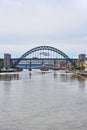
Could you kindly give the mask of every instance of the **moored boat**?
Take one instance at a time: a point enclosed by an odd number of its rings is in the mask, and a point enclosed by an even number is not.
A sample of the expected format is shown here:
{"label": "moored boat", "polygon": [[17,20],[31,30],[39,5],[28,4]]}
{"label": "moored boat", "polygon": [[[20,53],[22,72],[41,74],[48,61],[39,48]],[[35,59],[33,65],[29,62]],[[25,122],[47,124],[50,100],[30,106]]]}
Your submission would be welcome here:
{"label": "moored boat", "polygon": [[40,70],[43,71],[49,71],[49,68],[46,66],[44,65],[40,67]]}
{"label": "moored boat", "polygon": [[80,72],[77,74],[84,76],[86,76],[87,78],[87,72],[85,70],[84,72]]}

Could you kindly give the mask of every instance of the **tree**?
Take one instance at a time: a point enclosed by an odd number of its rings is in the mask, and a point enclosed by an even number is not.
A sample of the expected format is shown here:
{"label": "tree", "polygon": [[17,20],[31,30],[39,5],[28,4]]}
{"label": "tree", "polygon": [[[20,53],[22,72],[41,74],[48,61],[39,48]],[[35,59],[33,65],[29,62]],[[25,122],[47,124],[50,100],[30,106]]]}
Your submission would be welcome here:
{"label": "tree", "polygon": [[0,71],[1,69],[2,67],[3,69],[3,62],[0,62]]}
{"label": "tree", "polygon": [[75,66],[71,66],[70,65],[69,70],[73,71],[77,69],[76,68]]}
{"label": "tree", "polygon": [[85,67],[83,66],[79,66],[73,67],[75,66],[70,66],[70,68],[69,69],[73,71],[75,70],[84,71],[85,69]]}
{"label": "tree", "polygon": [[78,66],[77,65],[76,70],[83,71],[85,70],[85,67],[83,66]]}

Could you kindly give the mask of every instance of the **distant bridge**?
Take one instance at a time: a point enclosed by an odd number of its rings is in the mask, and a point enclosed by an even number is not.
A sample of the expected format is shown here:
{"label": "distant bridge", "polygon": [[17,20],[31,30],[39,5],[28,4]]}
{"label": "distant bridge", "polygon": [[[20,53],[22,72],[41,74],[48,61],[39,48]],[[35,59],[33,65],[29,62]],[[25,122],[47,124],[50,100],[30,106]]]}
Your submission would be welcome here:
{"label": "distant bridge", "polygon": [[19,63],[24,62],[30,61],[29,62],[31,67],[31,62],[34,61],[42,61],[42,63],[45,61],[53,60],[54,61],[54,65],[56,61],[59,60],[64,60],[69,61],[74,67],[76,65],[75,62],[76,59],[71,59],[70,57],[60,50],[56,48],[49,46],[39,46],[37,47],[36,47],[24,53],[20,58],[16,58],[12,59],[12,67],[15,67],[19,65]]}

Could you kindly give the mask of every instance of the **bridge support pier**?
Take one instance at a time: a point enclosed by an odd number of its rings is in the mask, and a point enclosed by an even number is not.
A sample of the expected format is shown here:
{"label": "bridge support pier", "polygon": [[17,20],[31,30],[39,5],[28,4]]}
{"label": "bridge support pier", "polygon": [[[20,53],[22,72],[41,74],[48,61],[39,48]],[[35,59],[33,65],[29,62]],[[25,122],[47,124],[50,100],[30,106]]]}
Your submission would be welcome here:
{"label": "bridge support pier", "polygon": [[31,65],[31,61],[30,59],[29,71],[32,71]]}
{"label": "bridge support pier", "polygon": [[44,65],[44,60],[42,60],[42,65]]}
{"label": "bridge support pier", "polygon": [[56,60],[54,60],[54,66],[56,66]]}

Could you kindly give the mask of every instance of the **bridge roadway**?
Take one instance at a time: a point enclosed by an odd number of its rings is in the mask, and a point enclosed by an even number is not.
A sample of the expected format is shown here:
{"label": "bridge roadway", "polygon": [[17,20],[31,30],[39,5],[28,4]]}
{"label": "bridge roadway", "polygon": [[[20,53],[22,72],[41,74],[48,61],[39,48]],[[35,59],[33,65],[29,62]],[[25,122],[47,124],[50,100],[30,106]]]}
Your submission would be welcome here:
{"label": "bridge roadway", "polygon": [[[21,58],[21,60],[26,60],[24,61],[29,60],[67,60],[69,59],[61,58],[38,58],[35,57],[31,58]],[[20,58],[11,58],[11,61],[15,61],[13,62],[20,60]],[[78,60],[78,58],[69,58],[74,61]],[[0,61],[4,61],[4,59],[2,58],[0,58]]]}
{"label": "bridge roadway", "polygon": [[[21,58],[21,60],[67,60],[69,59],[61,58]],[[12,60],[16,61],[20,59],[18,58],[11,58],[11,60]],[[72,60],[78,60],[78,58],[69,58]]]}

